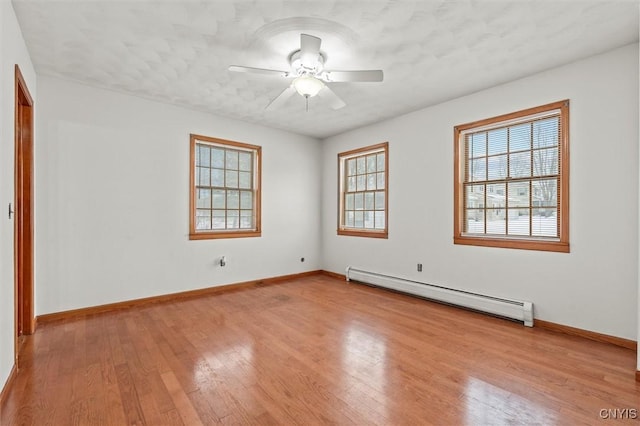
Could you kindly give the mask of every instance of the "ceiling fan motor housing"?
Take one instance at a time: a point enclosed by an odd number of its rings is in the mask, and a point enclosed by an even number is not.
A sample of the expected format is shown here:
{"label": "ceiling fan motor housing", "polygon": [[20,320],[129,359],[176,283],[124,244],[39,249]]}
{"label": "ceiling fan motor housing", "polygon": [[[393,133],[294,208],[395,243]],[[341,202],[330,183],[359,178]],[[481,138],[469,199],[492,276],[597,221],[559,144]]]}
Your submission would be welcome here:
{"label": "ceiling fan motor housing", "polygon": [[318,54],[317,61],[309,66],[311,64],[303,65],[301,58],[301,50],[295,50],[289,57],[289,62],[293,71],[295,75],[310,75],[315,76],[319,74],[323,71],[324,67],[324,63],[326,59],[325,55],[321,52]]}

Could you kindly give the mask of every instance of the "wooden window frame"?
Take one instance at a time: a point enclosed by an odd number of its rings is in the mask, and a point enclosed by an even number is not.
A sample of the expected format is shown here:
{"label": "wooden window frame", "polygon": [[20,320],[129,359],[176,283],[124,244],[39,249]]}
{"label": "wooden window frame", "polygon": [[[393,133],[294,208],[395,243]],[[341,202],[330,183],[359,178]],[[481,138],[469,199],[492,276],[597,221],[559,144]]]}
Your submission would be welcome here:
{"label": "wooden window frame", "polygon": [[[344,152],[338,154],[338,224],[337,235],[350,236],[388,239],[388,226],[389,220],[388,207],[389,199],[388,195],[389,183],[389,146],[388,142],[385,142],[377,144]],[[345,194],[346,182],[347,176],[345,172],[345,165],[347,160],[356,157],[365,156],[375,152],[384,152],[385,156],[384,175],[385,183],[384,187],[385,201],[384,209],[385,215],[385,224],[384,229],[376,229],[354,228],[345,226]],[[370,190],[356,191],[357,192],[370,192]]]}
{"label": "wooden window frame", "polygon": [[[260,146],[233,141],[209,137],[195,134],[190,134],[190,176],[189,180],[190,188],[189,193],[190,197],[189,202],[189,239],[194,240],[213,239],[234,238],[257,237],[261,237],[261,161],[262,155]],[[196,230],[196,182],[195,178],[196,164],[195,165],[196,158],[195,151],[196,147],[199,142],[224,147],[231,149],[237,149],[247,151],[252,151],[255,155],[253,175],[253,212],[254,229],[212,230]]]}
{"label": "wooden window frame", "polygon": [[[461,125],[454,126],[454,244],[559,252],[569,253],[570,249],[569,238],[569,99],[548,104]],[[520,119],[526,123],[526,117],[545,113],[554,110],[560,110],[559,161],[559,182],[557,193],[558,236],[554,238],[536,237],[482,235],[463,234],[465,205],[463,186],[465,177],[465,168],[464,133],[476,128],[498,128],[515,123]]]}

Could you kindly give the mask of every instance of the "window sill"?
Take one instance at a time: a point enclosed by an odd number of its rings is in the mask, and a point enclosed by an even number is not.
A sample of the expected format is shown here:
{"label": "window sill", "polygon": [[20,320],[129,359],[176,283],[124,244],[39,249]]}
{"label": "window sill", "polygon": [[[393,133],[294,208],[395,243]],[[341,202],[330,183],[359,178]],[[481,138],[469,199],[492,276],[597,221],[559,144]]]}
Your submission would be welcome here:
{"label": "window sill", "polygon": [[261,237],[261,231],[240,231],[238,232],[207,232],[193,233],[189,234],[189,240],[195,240],[218,239],[236,238]]}
{"label": "window sill", "polygon": [[534,240],[528,240],[501,238],[480,237],[458,236],[454,238],[454,244],[503,248],[530,250],[570,253],[570,246],[568,242],[556,241]]}
{"label": "window sill", "polygon": [[388,239],[388,232],[383,230],[381,231],[372,231],[358,230],[338,229],[337,232],[338,235],[349,236],[376,238]]}

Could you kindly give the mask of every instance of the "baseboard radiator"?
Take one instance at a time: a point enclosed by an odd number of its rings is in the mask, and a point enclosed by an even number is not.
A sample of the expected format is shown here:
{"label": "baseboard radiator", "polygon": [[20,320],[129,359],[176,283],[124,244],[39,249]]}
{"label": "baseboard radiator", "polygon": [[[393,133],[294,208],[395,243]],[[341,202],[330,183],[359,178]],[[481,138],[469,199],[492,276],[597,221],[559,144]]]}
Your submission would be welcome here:
{"label": "baseboard radiator", "polygon": [[405,279],[359,269],[349,266],[346,270],[346,279],[390,289],[443,303],[462,307],[523,322],[525,326],[533,327],[533,303],[511,300],[484,295]]}

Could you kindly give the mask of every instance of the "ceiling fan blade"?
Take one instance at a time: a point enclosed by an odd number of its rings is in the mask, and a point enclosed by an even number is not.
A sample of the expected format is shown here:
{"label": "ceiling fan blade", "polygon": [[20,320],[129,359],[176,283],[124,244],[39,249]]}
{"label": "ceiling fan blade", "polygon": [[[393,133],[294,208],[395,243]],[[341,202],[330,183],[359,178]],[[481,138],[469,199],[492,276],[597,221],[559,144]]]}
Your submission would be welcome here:
{"label": "ceiling fan blade", "polygon": [[325,81],[330,82],[379,82],[383,81],[383,70],[360,70],[358,71],[326,71],[324,74]]}
{"label": "ceiling fan blade", "polygon": [[321,40],[320,38],[306,34],[301,34],[301,40],[300,59],[302,65],[309,68],[313,68],[317,65],[320,52]]}
{"label": "ceiling fan blade", "polygon": [[264,108],[267,110],[271,110],[280,106],[294,94],[296,93],[296,89],[291,85],[283,91]]}
{"label": "ceiling fan blade", "polygon": [[250,73],[268,75],[278,75],[282,77],[288,77],[290,73],[288,71],[284,71],[268,69],[248,67],[243,66],[231,65],[228,69],[229,71],[238,72]]}
{"label": "ceiling fan blade", "polygon": [[319,97],[328,101],[332,109],[336,110],[344,107],[347,104],[326,85],[318,93]]}

